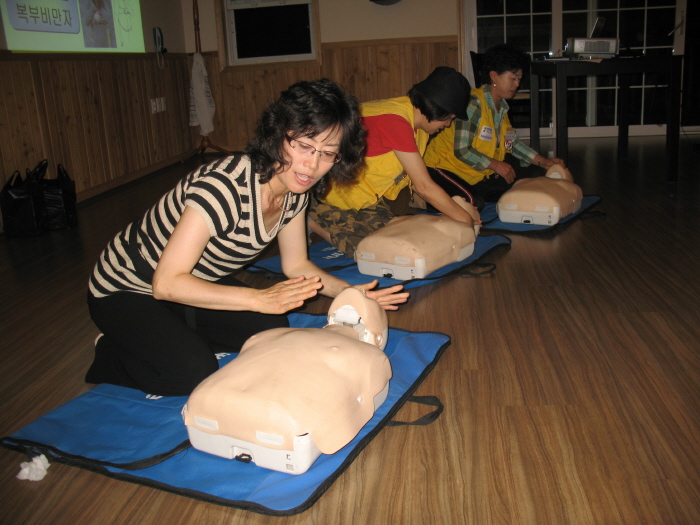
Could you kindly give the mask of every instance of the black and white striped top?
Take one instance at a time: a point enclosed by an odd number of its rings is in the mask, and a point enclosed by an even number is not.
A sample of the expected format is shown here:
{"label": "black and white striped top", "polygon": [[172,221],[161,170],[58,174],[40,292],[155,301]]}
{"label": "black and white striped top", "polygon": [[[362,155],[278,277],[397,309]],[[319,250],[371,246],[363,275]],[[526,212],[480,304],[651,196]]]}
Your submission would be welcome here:
{"label": "black and white striped top", "polygon": [[90,293],[97,298],[124,291],[152,295],[152,276],[166,244],[186,206],[193,208],[203,217],[209,228],[211,238],[192,274],[208,281],[218,280],[251,261],[268,245],[289,221],[304,210],[308,202],[308,194],[288,194],[283,207],[291,211],[282,211],[279,224],[269,232],[265,230],[262,207],[261,188],[257,175],[253,174],[249,159],[241,154],[216,161],[198,169],[182,179],[174,189],[167,193],[140,219],[130,224],[113,239],[99,257],[89,282]]}

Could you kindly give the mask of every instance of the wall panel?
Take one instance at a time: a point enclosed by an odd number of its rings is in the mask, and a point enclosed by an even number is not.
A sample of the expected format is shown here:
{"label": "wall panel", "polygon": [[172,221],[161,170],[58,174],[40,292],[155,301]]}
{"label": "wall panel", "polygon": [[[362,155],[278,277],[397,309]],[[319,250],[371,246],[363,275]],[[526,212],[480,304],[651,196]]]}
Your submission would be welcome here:
{"label": "wall panel", "polygon": [[[189,61],[186,55],[172,55],[166,58],[163,69],[158,68],[155,55],[108,57],[57,55],[53,56],[37,54],[24,57],[5,55],[0,59],[0,183],[4,183],[16,168],[23,173],[44,158],[50,159],[48,177],[56,176],[55,164],[62,163],[75,180],[80,201],[142,175],[151,170],[173,161],[191,148],[192,140],[187,124],[189,105]],[[166,111],[152,115],[150,99],[164,96],[166,103]]]}
{"label": "wall panel", "polygon": [[[458,68],[458,45],[456,36],[429,38],[380,40],[357,42],[322,43],[322,62],[320,66],[267,65],[226,68],[219,73],[219,58],[213,54],[205,55],[210,83],[217,105],[215,129],[210,138],[216,144],[236,150],[244,148],[262,111],[283,90],[296,81],[326,77],[338,82],[361,101],[366,101],[405,95],[410,87],[424,78],[437,66],[444,65]],[[193,140],[198,141],[196,133],[193,129]]]}
{"label": "wall panel", "polygon": [[[155,55],[108,57],[57,55],[21,55],[0,55],[0,183],[4,183],[16,168],[23,173],[45,157],[50,161],[48,177],[54,177],[56,163],[62,163],[75,180],[80,200],[93,196],[176,161],[196,147],[201,139],[197,127],[189,127],[189,83],[191,58],[184,55],[166,55],[164,69],[158,68]],[[439,65],[459,66],[457,37],[379,40],[322,44],[322,64],[297,66],[285,64],[220,69],[219,58],[215,52],[204,56],[212,94],[217,105],[214,130],[210,136],[212,143],[233,150],[244,149],[264,108],[290,85],[300,80],[328,77],[338,82],[362,101],[400,96]],[[150,99],[165,97],[166,111],[152,115]]]}
{"label": "wall panel", "polygon": [[25,61],[9,62],[0,61],[0,170],[0,181],[5,181],[15,170],[19,170],[23,175],[25,169],[37,156],[37,148],[41,150],[42,135],[39,121],[37,117],[37,98],[33,81],[34,73],[29,62]]}

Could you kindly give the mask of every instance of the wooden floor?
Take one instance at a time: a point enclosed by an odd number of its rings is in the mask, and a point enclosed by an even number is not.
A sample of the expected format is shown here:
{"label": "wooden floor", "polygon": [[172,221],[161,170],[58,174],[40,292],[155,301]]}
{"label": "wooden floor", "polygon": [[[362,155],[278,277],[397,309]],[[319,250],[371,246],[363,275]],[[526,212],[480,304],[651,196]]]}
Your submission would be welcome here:
{"label": "wooden floor", "polygon": [[[629,160],[619,164],[613,139],[572,139],[570,166],[585,194],[600,194],[605,215],[580,220],[553,233],[536,236],[511,234],[512,246],[492,253],[485,260],[498,264],[495,273],[481,278],[454,277],[414,290],[409,303],[390,317],[391,326],[420,331],[440,331],[452,336],[452,345],[416,393],[441,397],[446,409],[431,426],[385,428],[308,512],[288,518],[274,518],[205,503],[54,463],[43,482],[15,480],[22,455],[0,448],[0,524],[20,524],[334,524],[554,524],[700,524],[700,178],[696,169],[700,154],[698,137],[681,138],[680,183],[669,187],[663,171],[663,138],[632,138]],[[91,324],[85,303],[87,279],[98,254],[115,232],[140,214],[185,172],[177,166],[82,205],[79,228],[34,239],[0,239],[0,409],[0,435],[7,435],[88,389],[82,380],[91,360],[97,329]],[[307,306],[306,311],[324,314],[330,302],[323,298]],[[420,415],[420,408],[405,406],[398,416],[403,419]],[[245,277],[260,286],[262,277]]]}

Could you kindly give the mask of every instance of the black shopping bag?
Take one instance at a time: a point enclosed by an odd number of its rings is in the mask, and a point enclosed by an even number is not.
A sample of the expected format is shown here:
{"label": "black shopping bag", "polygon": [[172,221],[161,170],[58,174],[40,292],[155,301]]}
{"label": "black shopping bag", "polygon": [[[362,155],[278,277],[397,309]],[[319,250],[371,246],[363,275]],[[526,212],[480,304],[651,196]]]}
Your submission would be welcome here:
{"label": "black shopping bag", "polygon": [[15,237],[36,236],[48,230],[45,204],[42,190],[38,182],[33,176],[29,176],[23,181],[19,171],[15,171],[0,192],[0,209],[2,214],[3,228],[6,235]]}
{"label": "black shopping bag", "polygon": [[77,225],[77,203],[75,183],[61,164],[57,164],[57,179],[46,179],[42,177],[40,181],[47,212],[48,227],[52,230],[70,228]]}

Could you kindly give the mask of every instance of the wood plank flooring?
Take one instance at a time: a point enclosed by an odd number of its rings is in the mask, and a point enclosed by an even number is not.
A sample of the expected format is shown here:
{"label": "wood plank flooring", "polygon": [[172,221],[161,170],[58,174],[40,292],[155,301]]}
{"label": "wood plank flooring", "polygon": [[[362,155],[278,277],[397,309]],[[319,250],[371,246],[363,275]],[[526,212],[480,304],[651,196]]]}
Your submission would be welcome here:
{"label": "wood plank flooring", "polygon": [[[478,277],[454,277],[413,290],[409,304],[389,316],[392,327],[448,333],[453,343],[416,393],[438,395],[446,406],[443,415],[430,426],[385,428],[309,511],[289,518],[274,518],[205,503],[55,463],[41,483],[15,480],[23,455],[0,448],[0,523],[5,524],[330,524],[470,524],[577,525],[660,524],[691,525],[700,523],[700,178],[696,168],[700,154],[698,136],[682,137],[679,182],[675,187],[664,182],[664,138],[632,138],[629,159],[618,163],[614,139],[573,139],[569,166],[586,194],[601,195],[600,214],[544,235],[510,235],[512,246],[494,252],[485,259],[498,265],[493,275]],[[0,435],[7,435],[88,389],[82,380],[91,361],[96,328],[91,324],[85,303],[87,278],[99,253],[116,231],[138,216],[198,161],[191,165],[169,167],[145,179],[86,202],[79,209],[80,227],[32,239],[0,239]],[[330,302],[323,297],[308,304],[303,311],[324,314]],[[419,416],[423,409],[406,405],[397,417],[403,420]],[[263,277],[242,273],[242,278],[258,287],[270,284]]]}

